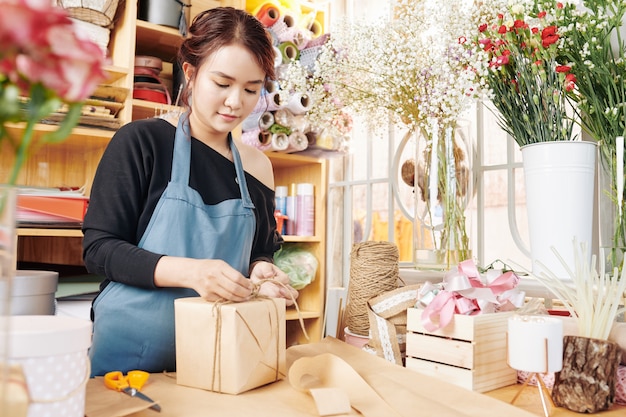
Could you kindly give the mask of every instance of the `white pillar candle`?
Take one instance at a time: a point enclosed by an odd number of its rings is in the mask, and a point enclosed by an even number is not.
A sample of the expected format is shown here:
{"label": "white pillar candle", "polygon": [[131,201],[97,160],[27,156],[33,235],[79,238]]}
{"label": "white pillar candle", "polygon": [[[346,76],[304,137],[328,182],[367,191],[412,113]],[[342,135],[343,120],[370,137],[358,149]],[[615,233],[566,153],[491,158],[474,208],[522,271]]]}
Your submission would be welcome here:
{"label": "white pillar candle", "polygon": [[559,318],[541,315],[514,315],[508,319],[508,348],[509,366],[521,371],[545,373],[550,372],[559,372],[562,368],[563,344],[563,323]]}

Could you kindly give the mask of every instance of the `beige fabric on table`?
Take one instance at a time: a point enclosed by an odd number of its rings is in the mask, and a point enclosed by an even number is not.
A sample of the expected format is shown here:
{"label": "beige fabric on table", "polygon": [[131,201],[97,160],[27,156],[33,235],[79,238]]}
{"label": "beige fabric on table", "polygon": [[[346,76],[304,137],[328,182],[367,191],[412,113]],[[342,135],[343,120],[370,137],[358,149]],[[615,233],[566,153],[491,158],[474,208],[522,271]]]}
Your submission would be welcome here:
{"label": "beige fabric on table", "polygon": [[[405,417],[426,416],[449,417],[537,417],[506,403],[403,368],[333,338],[326,338],[322,342],[295,346],[287,349],[287,362],[288,368],[296,359],[329,353],[342,359],[374,390],[381,399],[399,415]],[[176,385],[175,377],[162,374],[153,374],[142,391],[160,403],[163,412],[155,413],[152,409],[134,413],[120,414],[115,407],[122,398],[119,394],[105,388],[101,378],[90,379],[87,386],[86,417],[93,417],[95,412],[107,407],[109,414],[99,413],[98,417],[106,417],[130,415],[134,417],[198,417],[215,416],[250,417],[274,417],[278,416],[301,417],[314,417],[319,416],[312,395],[292,388],[288,380],[283,380],[237,395],[223,394]],[[354,408],[350,413],[341,415],[360,415]]]}

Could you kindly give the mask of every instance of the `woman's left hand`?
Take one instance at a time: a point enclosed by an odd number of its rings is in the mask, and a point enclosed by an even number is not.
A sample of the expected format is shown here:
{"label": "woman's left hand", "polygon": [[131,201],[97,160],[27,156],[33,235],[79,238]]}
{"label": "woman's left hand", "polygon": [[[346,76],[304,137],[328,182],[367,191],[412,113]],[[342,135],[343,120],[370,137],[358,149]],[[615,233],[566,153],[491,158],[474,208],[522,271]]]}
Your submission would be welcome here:
{"label": "woman's left hand", "polygon": [[[250,278],[252,282],[260,286],[259,289],[259,294],[272,298],[285,298],[287,306],[293,305],[295,300],[298,296],[298,291],[294,289],[290,286],[290,281],[288,275],[277,267],[277,266],[269,262],[259,261],[253,265],[253,267],[250,273]],[[277,285],[270,282],[260,285],[265,280],[273,280],[278,282],[283,285]]]}

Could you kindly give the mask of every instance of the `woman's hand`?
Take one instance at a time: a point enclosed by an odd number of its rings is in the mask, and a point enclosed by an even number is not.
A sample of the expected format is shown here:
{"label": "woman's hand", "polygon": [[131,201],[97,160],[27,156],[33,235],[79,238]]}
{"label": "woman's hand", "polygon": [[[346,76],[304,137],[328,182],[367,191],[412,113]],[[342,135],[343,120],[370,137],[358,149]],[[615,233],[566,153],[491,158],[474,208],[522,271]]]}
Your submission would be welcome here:
{"label": "woman's hand", "polygon": [[224,261],[208,259],[197,259],[163,256],[156,265],[154,282],[157,287],[182,287],[194,289],[201,297],[208,301],[216,301],[221,299],[236,302],[247,301],[253,290],[252,282]]}
{"label": "woman's hand", "polygon": [[[275,265],[269,262],[259,261],[254,264],[250,273],[250,280],[256,285],[260,285],[259,290],[259,294],[272,298],[285,298],[287,306],[293,305],[295,300],[298,296],[298,291],[294,289],[290,286],[290,281],[288,275],[281,270]],[[280,283],[279,285],[269,282],[262,284],[263,280],[274,280]]]}

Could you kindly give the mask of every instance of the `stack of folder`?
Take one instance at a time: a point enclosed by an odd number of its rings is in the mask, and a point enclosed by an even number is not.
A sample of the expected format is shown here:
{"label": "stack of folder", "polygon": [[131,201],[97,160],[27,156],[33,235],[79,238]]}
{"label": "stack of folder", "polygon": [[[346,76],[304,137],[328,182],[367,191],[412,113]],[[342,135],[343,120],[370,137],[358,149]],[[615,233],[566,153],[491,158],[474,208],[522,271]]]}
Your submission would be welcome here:
{"label": "stack of folder", "polygon": [[67,191],[51,188],[25,188],[19,190],[17,201],[17,219],[18,225],[22,227],[29,226],[45,226],[52,227],[54,226],[77,227],[81,225],[88,207],[89,199],[80,192],[71,190]]}

